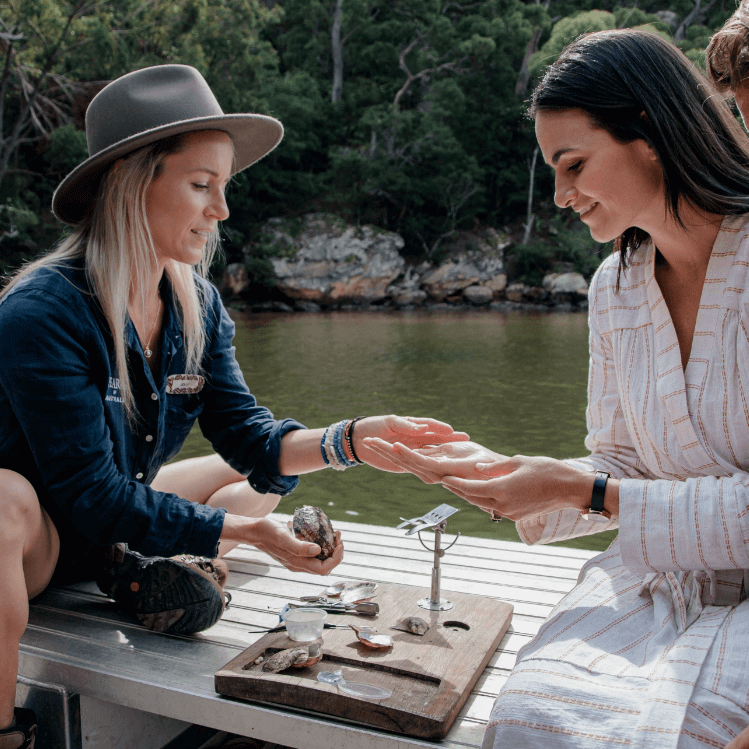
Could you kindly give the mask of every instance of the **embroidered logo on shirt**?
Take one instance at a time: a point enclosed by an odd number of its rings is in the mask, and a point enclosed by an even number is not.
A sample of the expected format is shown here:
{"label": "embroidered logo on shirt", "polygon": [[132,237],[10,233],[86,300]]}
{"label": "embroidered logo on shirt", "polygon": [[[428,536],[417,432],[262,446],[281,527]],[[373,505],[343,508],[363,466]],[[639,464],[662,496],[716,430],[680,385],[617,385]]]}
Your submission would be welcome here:
{"label": "embroidered logo on shirt", "polygon": [[167,377],[167,385],[166,390],[167,394],[194,394],[200,392],[204,385],[204,378],[198,375],[180,374],[178,375],[172,375]]}
{"label": "embroidered logo on shirt", "polygon": [[123,401],[119,394],[120,390],[120,382],[119,378],[109,377],[108,382],[108,390],[104,401],[122,403]]}

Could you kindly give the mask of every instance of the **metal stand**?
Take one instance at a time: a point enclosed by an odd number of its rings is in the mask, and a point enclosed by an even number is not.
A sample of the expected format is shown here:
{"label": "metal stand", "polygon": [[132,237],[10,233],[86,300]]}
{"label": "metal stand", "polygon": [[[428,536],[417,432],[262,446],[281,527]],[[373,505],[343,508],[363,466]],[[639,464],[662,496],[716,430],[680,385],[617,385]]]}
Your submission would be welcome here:
{"label": "metal stand", "polygon": [[[434,562],[432,573],[430,597],[421,599],[417,602],[419,607],[429,610],[448,610],[453,608],[453,603],[440,597],[440,560],[448,549],[454,545],[460,536],[460,531],[456,536],[452,543],[444,549],[441,548],[441,535],[446,531],[446,519],[459,510],[444,503],[423,516],[410,520],[400,519],[405,521],[397,526],[397,530],[413,523],[414,527],[407,531],[406,535],[418,534],[420,542],[425,549],[434,552]],[[435,535],[434,549],[430,549],[423,541],[421,537],[421,531],[433,528]]]}

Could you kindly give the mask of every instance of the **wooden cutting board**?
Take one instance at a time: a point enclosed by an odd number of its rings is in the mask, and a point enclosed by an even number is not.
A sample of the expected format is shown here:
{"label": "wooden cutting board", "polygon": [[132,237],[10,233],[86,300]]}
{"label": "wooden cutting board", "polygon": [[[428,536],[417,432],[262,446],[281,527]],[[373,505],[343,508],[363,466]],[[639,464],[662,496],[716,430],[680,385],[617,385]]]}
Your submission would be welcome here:
{"label": "wooden cutting board", "polygon": [[[500,601],[462,593],[443,592],[442,596],[455,604],[449,611],[430,611],[418,607],[417,600],[429,597],[429,591],[418,587],[381,583],[372,601],[380,605],[380,612],[375,618],[351,614],[328,614],[327,622],[337,624],[373,625],[379,633],[392,635],[394,645],[386,650],[373,650],[360,643],[351,628],[323,630],[322,661],[312,667],[301,669],[292,668],[279,674],[263,673],[261,664],[254,664],[258,657],[266,658],[281,650],[298,645],[281,632],[267,634],[215,673],[215,689],[222,695],[247,700],[274,703],[318,712],[387,730],[423,738],[440,739],[445,736],[510,624],[513,609],[511,605]],[[393,695],[385,700],[375,701],[345,694],[337,686],[317,681],[317,672],[339,670],[347,681],[364,683],[390,689]],[[431,625],[423,637],[392,629],[392,625],[407,616],[420,617]]]}

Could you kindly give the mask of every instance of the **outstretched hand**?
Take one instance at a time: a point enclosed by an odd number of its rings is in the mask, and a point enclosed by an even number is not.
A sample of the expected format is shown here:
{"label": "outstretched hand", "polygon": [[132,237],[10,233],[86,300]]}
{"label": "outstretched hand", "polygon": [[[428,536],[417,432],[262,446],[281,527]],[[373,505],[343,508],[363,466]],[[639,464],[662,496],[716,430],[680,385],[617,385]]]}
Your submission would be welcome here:
{"label": "outstretched hand", "polygon": [[392,459],[393,455],[381,450],[373,449],[372,440],[391,446],[396,443],[412,449],[428,446],[466,442],[470,439],[466,433],[454,431],[450,425],[433,419],[387,415],[367,418],[357,422],[354,431],[354,445],[357,458],[380,470],[399,473],[409,470]]}
{"label": "outstretched hand", "polygon": [[336,532],[336,546],[333,555],[323,562],[315,557],[322,552],[319,545],[298,539],[283,525],[267,517],[258,520],[253,526],[253,536],[250,543],[262,551],[268,554],[288,569],[295,572],[304,572],[320,575],[327,575],[342,561],[344,552],[340,532]]}
{"label": "outstretched hand", "polygon": [[439,483],[458,496],[490,514],[497,514],[515,521],[524,520],[566,507],[582,508],[578,503],[582,495],[590,496],[593,474],[552,458],[517,455],[510,457],[496,453],[476,443],[465,441],[412,449],[399,442],[391,444],[381,439],[371,438],[364,441],[371,450],[401,470],[410,472],[429,484]]}
{"label": "outstretched hand", "polygon": [[363,441],[368,448],[403,471],[410,472],[428,484],[440,483],[445,476],[455,476],[465,478],[482,479],[486,476],[477,470],[476,465],[482,462],[493,462],[505,457],[471,441],[451,442],[434,446],[419,447],[412,449],[401,442],[390,443],[378,438],[369,438]]}
{"label": "outstretched hand", "polygon": [[478,463],[475,470],[482,477],[478,479],[458,476],[445,476],[442,481],[444,487],[458,496],[491,514],[497,514],[515,521],[526,520],[567,507],[583,510],[581,497],[590,496],[594,475],[589,472],[555,459],[546,457],[517,455],[512,457],[503,457],[492,462]]}

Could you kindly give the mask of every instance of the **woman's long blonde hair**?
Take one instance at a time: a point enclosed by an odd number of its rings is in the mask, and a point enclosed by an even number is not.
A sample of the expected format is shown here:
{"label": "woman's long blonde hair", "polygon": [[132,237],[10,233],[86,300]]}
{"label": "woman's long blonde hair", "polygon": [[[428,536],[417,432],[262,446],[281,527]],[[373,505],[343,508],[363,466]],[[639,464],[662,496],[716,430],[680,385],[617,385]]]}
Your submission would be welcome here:
{"label": "woman's long blonde hair", "polygon": [[[40,268],[60,268],[75,259],[83,258],[87,280],[107,320],[114,342],[117,372],[123,403],[131,425],[138,417],[129,375],[126,336],[130,291],[133,287],[141,290],[140,304],[146,309],[146,280],[156,260],[156,252],[146,215],[146,191],[153,180],[160,174],[165,157],[182,150],[185,134],[161,140],[138,149],[109,169],[102,178],[95,203],[83,221],[49,254],[28,264],[12,277],[0,294],[0,299],[22,279]],[[204,309],[205,297],[202,285],[194,281],[193,270],[205,278],[218,246],[218,229],[209,236],[201,262],[195,267],[172,260],[167,261],[165,269],[173,288],[177,312],[182,324],[187,363],[187,373],[199,373],[205,345]]]}

